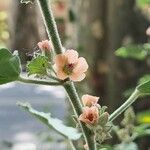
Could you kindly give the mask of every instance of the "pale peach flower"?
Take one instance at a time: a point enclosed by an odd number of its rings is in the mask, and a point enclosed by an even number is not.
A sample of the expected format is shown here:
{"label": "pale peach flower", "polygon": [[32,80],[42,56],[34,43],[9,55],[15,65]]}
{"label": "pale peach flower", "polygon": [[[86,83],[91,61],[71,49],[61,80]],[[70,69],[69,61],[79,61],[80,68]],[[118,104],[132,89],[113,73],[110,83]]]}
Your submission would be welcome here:
{"label": "pale peach flower", "polygon": [[79,116],[79,120],[85,123],[90,125],[94,125],[98,122],[99,116],[99,111],[97,107],[95,106],[91,106],[93,107],[84,107],[83,109],[83,113]]}
{"label": "pale peach flower", "polygon": [[43,51],[51,51],[52,49],[52,43],[50,41],[46,40],[43,41],[38,43],[38,47]]}
{"label": "pale peach flower", "polygon": [[150,35],[150,26],[149,26],[146,31],[146,33],[149,37]]}
{"label": "pale peach flower", "polygon": [[85,143],[84,148],[85,150],[89,150],[87,143],[86,145]]}
{"label": "pale peach flower", "polygon": [[94,96],[86,94],[87,95],[83,95],[81,99],[82,99],[83,105],[86,106],[90,107],[94,105],[99,105],[97,103],[99,99],[99,97]]}
{"label": "pale peach flower", "polygon": [[80,81],[84,79],[85,77],[85,72],[87,71],[88,67],[88,65],[85,59],[86,58],[80,57],[78,57],[78,52],[74,50],[68,50],[62,54],[60,54],[56,55],[54,62],[55,60],[55,70],[58,78],[63,80],[69,77],[72,81]]}

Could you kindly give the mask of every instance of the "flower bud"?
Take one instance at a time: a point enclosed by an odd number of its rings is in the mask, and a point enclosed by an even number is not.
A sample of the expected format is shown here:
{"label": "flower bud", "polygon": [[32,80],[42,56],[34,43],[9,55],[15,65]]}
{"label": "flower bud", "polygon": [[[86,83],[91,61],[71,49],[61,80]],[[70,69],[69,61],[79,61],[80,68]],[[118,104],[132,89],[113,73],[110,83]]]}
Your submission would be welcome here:
{"label": "flower bud", "polygon": [[90,107],[94,105],[99,105],[97,104],[99,97],[94,96],[86,94],[87,95],[83,95],[82,98],[83,105],[86,106]]}
{"label": "flower bud", "polygon": [[43,52],[47,51],[51,51],[52,49],[52,43],[50,41],[46,40],[43,41],[38,43],[38,47],[42,50],[40,51],[45,51]]}
{"label": "flower bud", "polygon": [[41,50],[43,55],[47,57],[48,57],[48,58],[52,63],[53,57],[53,52],[51,51],[53,48],[52,43],[50,41],[46,40],[45,41],[39,42],[38,45],[39,49]]}
{"label": "flower bud", "polygon": [[86,145],[85,143],[84,148],[85,150],[89,150],[87,143]]}

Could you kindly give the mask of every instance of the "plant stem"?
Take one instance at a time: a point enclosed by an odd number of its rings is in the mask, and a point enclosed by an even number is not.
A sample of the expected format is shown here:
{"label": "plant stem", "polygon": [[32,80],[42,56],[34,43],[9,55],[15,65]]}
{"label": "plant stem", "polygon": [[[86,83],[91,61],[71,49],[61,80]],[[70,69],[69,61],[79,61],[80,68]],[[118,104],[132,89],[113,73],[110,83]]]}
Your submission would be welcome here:
{"label": "plant stem", "polygon": [[[54,19],[52,11],[50,7],[48,7],[48,0],[38,0],[38,2],[39,6],[40,6],[44,21],[47,32],[50,39],[52,40],[55,52],[57,53],[55,54],[59,54],[63,52],[62,43],[61,45],[61,40],[60,40],[57,28],[56,23]],[[65,89],[68,94],[70,101],[71,104],[77,118],[79,117],[79,116],[82,112],[82,105],[80,101],[79,97],[77,93],[73,82],[69,83],[63,84]],[[94,137],[91,133],[91,131],[82,123],[78,120],[84,136],[86,142],[89,148],[89,150],[96,150],[96,144],[93,137]]]}
{"label": "plant stem", "polygon": [[[82,112],[82,105],[78,95],[75,87],[73,83],[74,82],[69,81],[71,82],[64,84],[64,87],[68,94],[69,98],[71,104],[75,114],[77,118],[79,117]],[[85,139],[87,144],[88,144],[89,150],[96,150],[96,143],[94,143],[94,136],[90,130],[86,127],[86,125],[78,120],[83,133],[83,135]]]}
{"label": "plant stem", "polygon": [[58,86],[63,85],[61,83],[57,82],[52,82],[41,80],[34,80],[26,78],[19,77],[17,81],[19,81],[25,83],[38,84],[45,85]]}
{"label": "plant stem", "polygon": [[71,150],[76,150],[76,148],[73,143],[73,141],[69,140],[68,140],[71,148],[73,149]]}
{"label": "plant stem", "polygon": [[49,74],[47,74],[47,77],[54,80],[59,82],[63,82],[63,80],[59,79],[56,77]]}
{"label": "plant stem", "polygon": [[135,90],[132,94],[126,101],[124,104],[123,104],[116,110],[110,115],[109,120],[110,122],[117,118],[121,113],[125,111],[128,107],[132,105],[138,97],[139,97],[140,93],[136,88]]}
{"label": "plant stem", "polygon": [[55,19],[54,19],[52,11],[49,4],[49,0],[38,0],[39,4],[43,17],[44,22],[49,38],[50,39],[52,40],[54,48],[56,53],[58,54],[62,53],[62,47],[61,40],[60,40],[56,24]]}

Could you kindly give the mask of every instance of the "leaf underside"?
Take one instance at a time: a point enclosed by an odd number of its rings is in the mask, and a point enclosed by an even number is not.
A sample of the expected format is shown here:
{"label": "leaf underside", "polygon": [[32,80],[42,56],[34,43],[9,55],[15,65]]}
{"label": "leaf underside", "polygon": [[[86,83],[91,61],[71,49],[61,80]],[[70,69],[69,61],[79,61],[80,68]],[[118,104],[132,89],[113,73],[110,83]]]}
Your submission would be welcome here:
{"label": "leaf underside", "polygon": [[79,133],[77,129],[72,127],[68,127],[64,125],[62,121],[56,118],[52,118],[50,113],[48,113],[40,112],[32,108],[30,104],[26,103],[20,103],[19,101],[18,105],[26,111],[42,122],[50,128],[54,129],[57,132],[67,138],[71,140],[76,140],[80,138],[81,137],[81,133]]}

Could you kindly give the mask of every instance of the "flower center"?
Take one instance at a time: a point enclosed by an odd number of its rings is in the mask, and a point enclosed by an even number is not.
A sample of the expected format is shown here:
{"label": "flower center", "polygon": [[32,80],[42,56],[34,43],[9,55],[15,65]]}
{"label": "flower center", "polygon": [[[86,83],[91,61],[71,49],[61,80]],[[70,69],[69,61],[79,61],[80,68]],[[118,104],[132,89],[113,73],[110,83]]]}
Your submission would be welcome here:
{"label": "flower center", "polygon": [[72,72],[74,68],[74,64],[72,63],[68,64],[66,64],[63,69],[64,72],[68,75],[70,75]]}
{"label": "flower center", "polygon": [[88,115],[88,119],[91,121],[93,121],[93,114],[91,113]]}

